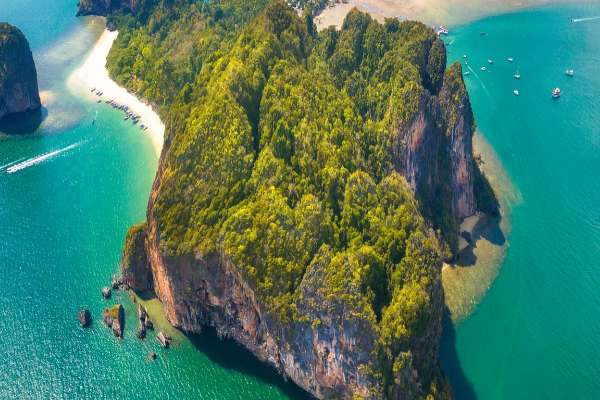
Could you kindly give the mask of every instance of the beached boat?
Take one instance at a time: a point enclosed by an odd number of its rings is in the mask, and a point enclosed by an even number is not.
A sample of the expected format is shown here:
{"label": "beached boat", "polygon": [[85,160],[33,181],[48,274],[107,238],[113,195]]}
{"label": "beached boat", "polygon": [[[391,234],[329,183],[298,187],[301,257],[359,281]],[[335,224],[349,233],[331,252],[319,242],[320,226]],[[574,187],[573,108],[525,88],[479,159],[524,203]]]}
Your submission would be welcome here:
{"label": "beached boat", "polygon": [[552,98],[557,99],[561,96],[561,92],[560,88],[554,88],[552,92]]}
{"label": "beached boat", "polygon": [[444,25],[440,25],[437,31],[438,36],[443,35],[448,35],[449,33],[448,29]]}

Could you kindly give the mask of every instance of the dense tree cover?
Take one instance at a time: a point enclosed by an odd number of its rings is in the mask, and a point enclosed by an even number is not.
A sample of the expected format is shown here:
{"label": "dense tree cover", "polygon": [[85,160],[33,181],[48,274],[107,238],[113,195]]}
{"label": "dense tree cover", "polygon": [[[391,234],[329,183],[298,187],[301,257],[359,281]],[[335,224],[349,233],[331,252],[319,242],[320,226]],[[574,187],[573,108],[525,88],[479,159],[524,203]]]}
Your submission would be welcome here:
{"label": "dense tree cover", "polygon": [[436,303],[441,265],[441,246],[405,179],[395,170],[389,149],[391,135],[418,111],[423,93],[438,94],[444,79],[445,49],[431,29],[419,23],[390,20],[380,24],[367,15],[354,10],[347,17],[340,32],[330,29],[317,34],[310,18],[303,18],[281,1],[215,1],[163,0],[141,15],[112,17],[122,33],[108,58],[111,72],[118,81],[159,105],[168,128],[154,213],[160,233],[161,250],[168,256],[220,253],[231,259],[255,291],[266,312],[282,321],[304,321],[300,288],[308,270],[320,268],[323,278],[319,289],[328,300],[319,307],[342,303],[347,317],[366,321],[377,336],[373,363],[364,367],[389,395],[391,386],[414,380],[413,367],[425,380],[419,395],[437,394],[435,377],[410,352],[441,305]]}
{"label": "dense tree cover", "polygon": [[340,1],[338,0],[288,0],[287,2],[293,7],[299,10],[303,10],[307,15],[314,15],[318,13],[328,5],[333,4]]}

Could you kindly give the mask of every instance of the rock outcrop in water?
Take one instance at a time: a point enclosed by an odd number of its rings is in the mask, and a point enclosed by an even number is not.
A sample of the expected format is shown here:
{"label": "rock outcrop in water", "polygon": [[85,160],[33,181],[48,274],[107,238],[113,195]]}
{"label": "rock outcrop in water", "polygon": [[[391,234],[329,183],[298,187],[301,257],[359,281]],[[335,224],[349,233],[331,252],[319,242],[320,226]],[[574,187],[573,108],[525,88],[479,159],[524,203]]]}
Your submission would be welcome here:
{"label": "rock outcrop in water", "polygon": [[6,23],[0,23],[0,119],[9,115],[39,110],[41,105],[38,88],[37,74],[32,54],[28,43],[22,32],[17,28]]}
{"label": "rock outcrop in water", "polygon": [[78,315],[78,319],[80,323],[81,327],[82,327],[86,328],[90,326],[92,319],[90,311],[87,309],[81,309]]}
{"label": "rock outcrop in water", "polygon": [[143,292],[152,289],[153,281],[152,276],[146,264],[148,264],[145,251],[145,243],[146,237],[145,224],[139,224],[130,228],[127,237],[121,263],[122,265],[121,271],[124,284],[130,288],[137,292]]}
{"label": "rock outcrop in water", "polygon": [[113,333],[117,338],[123,338],[125,319],[124,310],[121,304],[116,304],[111,307],[104,310],[102,316],[104,323],[111,329]]}

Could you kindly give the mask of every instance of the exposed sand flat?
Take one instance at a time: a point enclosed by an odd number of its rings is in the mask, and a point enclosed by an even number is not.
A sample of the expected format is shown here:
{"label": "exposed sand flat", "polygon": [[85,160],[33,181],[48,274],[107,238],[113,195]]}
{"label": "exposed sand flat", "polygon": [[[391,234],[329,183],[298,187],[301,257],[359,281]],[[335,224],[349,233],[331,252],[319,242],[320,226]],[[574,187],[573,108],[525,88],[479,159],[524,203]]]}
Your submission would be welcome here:
{"label": "exposed sand flat", "polygon": [[404,19],[420,20],[428,24],[457,24],[485,16],[527,7],[557,3],[575,2],[577,0],[347,0],[346,3],[339,3],[332,7],[328,7],[315,17],[315,22],[319,30],[332,26],[340,27],[346,14],[354,7],[369,13],[380,21],[387,17],[398,17]]}
{"label": "exposed sand flat", "polygon": [[509,245],[512,209],[522,201],[520,192],[515,188],[490,144],[485,139],[481,133],[477,131],[473,138],[474,153],[480,155],[485,161],[481,168],[489,180],[501,205],[502,217],[499,224],[493,219],[470,218],[462,227],[471,230],[474,241],[453,265],[445,264],[442,271],[442,281],[444,288],[446,304],[453,320],[457,321],[467,316],[480,301],[496,278]]}
{"label": "exposed sand flat", "polygon": [[139,124],[149,127],[143,134],[149,134],[158,156],[163,146],[165,126],[151,106],[146,104],[113,81],[109,76],[106,66],[107,57],[111,47],[118,35],[118,31],[112,32],[105,30],[102,34],[87,58],[79,68],[75,70],[68,80],[68,86],[79,94],[86,95],[96,100],[100,98],[90,91],[94,88],[103,93],[101,100],[112,100],[121,105],[127,105],[130,111],[140,116]]}

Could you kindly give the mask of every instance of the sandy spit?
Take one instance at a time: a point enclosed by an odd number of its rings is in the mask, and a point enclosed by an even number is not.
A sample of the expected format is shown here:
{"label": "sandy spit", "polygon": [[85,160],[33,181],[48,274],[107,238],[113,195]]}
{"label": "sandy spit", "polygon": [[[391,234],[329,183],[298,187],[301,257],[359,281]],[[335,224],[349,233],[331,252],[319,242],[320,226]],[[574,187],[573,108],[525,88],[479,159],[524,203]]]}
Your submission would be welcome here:
{"label": "sandy spit", "polygon": [[[96,100],[112,100],[119,104],[128,106],[130,111],[140,116],[140,123],[148,127],[144,134],[149,134],[157,155],[159,155],[163,145],[165,126],[158,115],[151,106],[145,103],[112,80],[106,67],[108,54],[118,35],[118,31],[113,32],[105,30],[102,34],[89,54],[80,67],[75,70],[68,79],[68,87],[77,94],[87,96]],[[103,93],[102,98],[91,92],[92,88]]]}

